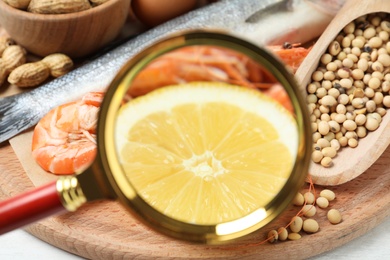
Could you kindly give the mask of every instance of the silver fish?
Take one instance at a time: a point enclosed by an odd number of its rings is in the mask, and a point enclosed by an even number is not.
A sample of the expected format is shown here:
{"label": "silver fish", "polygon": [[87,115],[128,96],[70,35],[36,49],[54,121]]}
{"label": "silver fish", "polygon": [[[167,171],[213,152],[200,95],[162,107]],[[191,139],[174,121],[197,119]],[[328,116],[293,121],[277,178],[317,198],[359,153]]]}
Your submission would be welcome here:
{"label": "silver fish", "polygon": [[288,35],[290,41],[299,42],[305,42],[318,36],[324,29],[334,16],[335,12],[329,14],[324,11],[333,8],[336,12],[345,0],[225,0],[210,4],[169,21],[146,32],[126,42],[96,59],[76,69],[65,75],[35,89],[30,91],[0,99],[0,143],[35,125],[43,116],[56,106],[78,99],[88,92],[105,90],[119,69],[132,57],[143,49],[171,33],[188,29],[222,29],[236,34],[260,45],[277,44],[287,40],[283,37]]}

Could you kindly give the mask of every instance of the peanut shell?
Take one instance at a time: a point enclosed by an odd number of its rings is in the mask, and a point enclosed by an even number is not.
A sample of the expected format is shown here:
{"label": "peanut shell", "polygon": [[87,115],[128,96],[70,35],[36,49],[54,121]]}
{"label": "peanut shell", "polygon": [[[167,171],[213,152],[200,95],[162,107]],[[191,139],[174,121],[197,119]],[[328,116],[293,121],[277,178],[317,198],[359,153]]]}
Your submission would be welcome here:
{"label": "peanut shell", "polygon": [[46,65],[50,70],[50,72],[51,76],[55,77],[59,77],[69,72],[73,67],[73,62],[67,55],[59,53],[54,53],[56,54],[51,54],[42,59],[42,62],[46,64]]}
{"label": "peanut shell", "polygon": [[19,9],[26,10],[31,0],[3,0],[4,2],[13,7]]}
{"label": "peanut shell", "polygon": [[59,14],[72,13],[86,10],[92,8],[91,3],[87,0],[35,0],[31,0],[31,1],[28,7],[28,11],[35,13],[46,14]]}
{"label": "peanut shell", "polygon": [[14,45],[15,44],[13,40],[11,38],[7,37],[0,37],[0,58],[6,48],[11,45]]}
{"label": "peanut shell", "polygon": [[0,87],[3,84],[8,74],[5,69],[3,65],[3,61],[4,60],[0,59]]}
{"label": "peanut shell", "polygon": [[11,45],[5,49],[2,55],[3,65],[6,72],[10,73],[12,70],[26,62],[26,50],[22,47],[18,45]]}
{"label": "peanut shell", "polygon": [[22,65],[14,69],[10,74],[8,78],[8,82],[15,85],[19,87],[31,87],[36,86],[40,84],[46,80],[50,74],[50,70],[43,62],[39,61],[38,62],[28,63]]}
{"label": "peanut shell", "polygon": [[91,2],[92,6],[97,6],[109,1],[110,0],[88,0]]}

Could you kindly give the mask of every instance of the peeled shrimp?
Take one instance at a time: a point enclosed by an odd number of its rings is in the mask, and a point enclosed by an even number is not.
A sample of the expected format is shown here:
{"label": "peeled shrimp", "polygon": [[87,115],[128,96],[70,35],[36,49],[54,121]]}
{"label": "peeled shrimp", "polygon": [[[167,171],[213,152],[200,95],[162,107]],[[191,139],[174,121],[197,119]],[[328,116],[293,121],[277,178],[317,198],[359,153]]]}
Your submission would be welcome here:
{"label": "peeled shrimp", "polygon": [[32,156],[43,169],[54,174],[71,174],[76,172],[89,165],[95,157],[97,151],[96,142],[96,128],[99,108],[104,94],[99,92],[93,92],[87,94],[79,101],[62,105],[52,110],[44,117],[39,121],[34,130],[32,142]]}

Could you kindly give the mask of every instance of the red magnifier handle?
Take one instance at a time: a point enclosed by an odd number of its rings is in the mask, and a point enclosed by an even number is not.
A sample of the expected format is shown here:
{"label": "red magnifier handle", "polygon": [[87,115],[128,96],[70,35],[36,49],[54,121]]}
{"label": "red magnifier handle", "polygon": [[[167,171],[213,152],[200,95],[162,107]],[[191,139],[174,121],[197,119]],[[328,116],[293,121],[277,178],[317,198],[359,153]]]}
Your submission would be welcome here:
{"label": "red magnifier handle", "polygon": [[63,212],[67,212],[62,203],[59,192],[57,190],[56,181],[11,198],[4,201],[0,201],[0,234],[2,234],[21,227],[39,220],[49,216]]}

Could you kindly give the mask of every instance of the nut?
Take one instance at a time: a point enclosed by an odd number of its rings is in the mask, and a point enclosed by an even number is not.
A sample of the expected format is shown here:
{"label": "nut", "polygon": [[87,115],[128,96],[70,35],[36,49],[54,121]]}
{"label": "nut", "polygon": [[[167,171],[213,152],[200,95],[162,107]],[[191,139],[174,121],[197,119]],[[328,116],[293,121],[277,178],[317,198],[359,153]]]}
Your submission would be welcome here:
{"label": "nut", "polygon": [[3,65],[6,72],[9,73],[14,69],[19,66],[25,63],[26,61],[26,51],[23,47],[16,45],[11,45],[5,49],[2,55]]}
{"label": "nut", "polygon": [[38,61],[39,62],[27,63],[22,65],[14,69],[10,74],[8,78],[8,82],[17,86],[22,87],[31,87],[36,86],[40,84],[48,78],[50,74],[49,68],[42,62]]}
{"label": "nut", "polygon": [[4,2],[13,7],[19,9],[26,10],[31,0],[3,0]]}
{"label": "nut", "polygon": [[46,65],[50,70],[50,72],[51,76],[55,77],[59,77],[69,72],[73,67],[73,62],[67,55],[59,53],[54,53],[56,54],[51,54],[42,59],[42,62],[46,64]]}
{"label": "nut", "polygon": [[0,37],[0,51],[3,53],[0,56],[0,87],[8,77],[8,82],[20,87],[33,87],[38,85],[45,81],[49,76],[58,77],[63,75],[70,71],[73,67],[73,62],[67,55],[59,53],[52,54],[47,56],[38,62],[26,63],[27,51],[22,47],[18,45],[12,45],[15,44],[13,40],[7,37]]}
{"label": "nut", "polygon": [[109,1],[110,0],[88,0],[91,2],[92,6],[97,6]]}
{"label": "nut", "polygon": [[6,48],[11,45],[14,45],[15,44],[13,40],[11,38],[7,37],[0,37],[0,58]]}
{"label": "nut", "polygon": [[86,10],[92,8],[91,3],[87,0],[71,0],[73,1],[65,0],[31,0],[31,1],[28,7],[28,11],[35,13],[46,14],[59,14],[72,13]]}
{"label": "nut", "polygon": [[3,65],[3,61],[4,60],[0,59],[0,86],[2,85],[8,74],[5,69]]}

